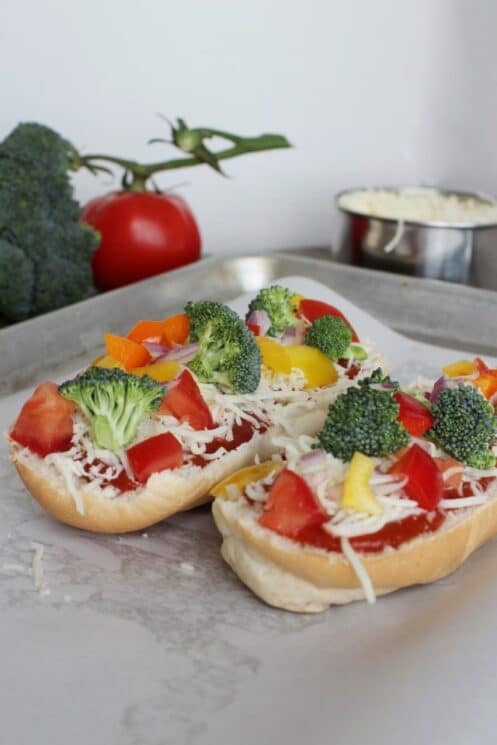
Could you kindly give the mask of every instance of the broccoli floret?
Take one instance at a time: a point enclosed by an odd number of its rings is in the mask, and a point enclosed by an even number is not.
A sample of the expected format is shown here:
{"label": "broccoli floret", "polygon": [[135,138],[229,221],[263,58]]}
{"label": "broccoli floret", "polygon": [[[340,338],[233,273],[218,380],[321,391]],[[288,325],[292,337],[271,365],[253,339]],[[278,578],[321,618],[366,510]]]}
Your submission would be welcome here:
{"label": "broccoli floret", "polygon": [[190,340],[201,344],[198,353],[189,364],[190,368],[202,382],[215,383],[225,390],[243,393],[251,393],[256,389],[260,381],[262,360],[255,338],[235,312],[223,304],[212,301],[200,301],[186,303],[185,312],[190,322]]}
{"label": "broccoli floret", "polygon": [[138,376],[126,373],[118,369],[109,369],[92,367],[83,374],[62,384],[59,388],[60,393],[66,398],[75,402],[90,422],[90,436],[96,446],[108,450],[115,451],[129,444],[135,437],[139,423],[147,414],[151,414],[159,408],[164,396],[164,387],[148,376]]}
{"label": "broccoli floret", "polygon": [[75,150],[72,145],[51,129],[35,123],[25,123],[17,126],[0,145],[0,233],[8,232],[8,239],[19,251],[0,249],[4,257],[0,264],[0,289],[6,284],[11,284],[8,303],[2,296],[0,312],[8,321],[18,321],[83,299],[92,291],[91,255],[98,243],[98,236],[92,229],[80,223],[80,207],[74,198],[69,176]]}
{"label": "broccoli floret", "polygon": [[342,319],[329,315],[324,315],[314,321],[305,336],[305,343],[310,346],[315,347],[325,354],[330,360],[337,360],[343,357],[350,345],[352,340],[352,332],[350,328]]}
{"label": "broccoli floret", "polygon": [[372,384],[383,386],[390,392],[394,393],[400,390],[400,386],[398,382],[391,379],[390,376],[386,375],[381,368],[376,368],[369,377],[364,379],[359,382],[359,386],[369,386]]}
{"label": "broccoli floret", "polygon": [[497,432],[497,425],[493,407],[474,386],[461,384],[456,388],[444,390],[433,405],[432,412],[434,419],[434,424],[428,435],[443,449],[450,455],[468,465],[477,468],[485,469],[491,467],[495,464],[495,458],[489,449],[493,442]]}
{"label": "broccoli floret", "polygon": [[336,457],[344,461],[350,461],[354,453],[358,451],[368,456],[383,457],[407,445],[410,439],[406,431],[397,420],[399,407],[391,392],[379,390],[368,385],[363,382],[360,387],[350,388],[336,399],[335,403],[330,405],[323,429],[317,435],[321,447]]}
{"label": "broccoli floret", "polygon": [[267,334],[274,337],[282,333],[285,329],[296,326],[297,322],[296,308],[294,302],[294,293],[286,287],[275,285],[268,288],[262,289],[250,303],[246,321],[255,310],[264,310],[267,314],[270,320],[271,324]]}

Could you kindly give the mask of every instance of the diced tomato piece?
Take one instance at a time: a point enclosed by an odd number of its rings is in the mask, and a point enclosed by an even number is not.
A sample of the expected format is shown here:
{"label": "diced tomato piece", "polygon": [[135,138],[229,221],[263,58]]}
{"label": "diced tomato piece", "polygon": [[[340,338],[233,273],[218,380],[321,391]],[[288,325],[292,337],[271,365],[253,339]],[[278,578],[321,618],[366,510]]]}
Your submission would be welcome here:
{"label": "diced tomato piece", "polygon": [[142,483],[146,483],[151,474],[166,470],[170,470],[178,468],[183,464],[183,450],[180,442],[171,433],[167,432],[147,439],[133,446],[127,450],[127,454],[131,468],[138,482]]}
{"label": "diced tomato piece", "polygon": [[176,417],[180,422],[187,422],[196,430],[210,429],[214,427],[214,421],[208,405],[203,398],[198,385],[189,370],[185,369],[181,374],[177,382],[168,389],[161,406],[159,412],[164,414],[169,413]]}
{"label": "diced tomato piece", "polygon": [[15,441],[42,457],[54,452],[66,451],[70,448],[73,431],[72,415],[76,407],[74,403],[66,399],[59,393],[57,384],[50,382],[45,382],[37,387],[31,397],[23,406],[10,436]]}
{"label": "diced tomato piece", "polygon": [[436,508],[442,497],[444,489],[443,477],[433,458],[417,444],[413,444],[401,458],[389,469],[389,473],[406,476],[408,480],[404,488],[407,495],[418,503],[423,509],[430,511]]}
{"label": "diced tomato piece", "polygon": [[322,525],[330,519],[304,479],[290,469],[286,469],[279,474],[268,495],[266,506],[266,510],[259,519],[259,524],[287,537],[294,538],[305,528]]}
{"label": "diced tomato piece", "polygon": [[393,395],[400,407],[398,419],[407,432],[413,436],[422,437],[433,425],[433,416],[428,408],[411,395],[402,392],[398,392]]}
{"label": "diced tomato piece", "polygon": [[317,319],[325,315],[331,315],[344,321],[350,328],[352,332],[352,339],[354,342],[358,342],[359,338],[352,325],[342,312],[337,308],[322,301],[304,298],[300,300],[298,311],[298,317],[304,317],[311,323]]}
{"label": "diced tomato piece", "polygon": [[[457,490],[462,482],[463,468],[463,464],[458,460],[451,458],[444,459],[442,458],[435,458],[433,459],[442,474],[445,491],[450,490]],[[452,471],[448,477],[448,479],[445,475],[448,471]]]}
{"label": "diced tomato piece", "polygon": [[249,330],[256,336],[260,336],[261,334],[261,330],[259,325],[254,323],[251,323],[247,322],[246,325]]}

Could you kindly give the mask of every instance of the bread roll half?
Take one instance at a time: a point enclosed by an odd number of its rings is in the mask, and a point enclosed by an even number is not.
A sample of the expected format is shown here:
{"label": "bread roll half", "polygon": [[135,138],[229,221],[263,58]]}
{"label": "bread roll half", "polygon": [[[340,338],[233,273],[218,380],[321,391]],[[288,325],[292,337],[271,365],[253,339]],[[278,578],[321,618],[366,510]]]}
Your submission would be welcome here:
{"label": "bread roll half", "polygon": [[[137,489],[112,498],[106,497],[81,482],[75,495],[71,493],[60,472],[37,455],[9,440],[10,457],[27,489],[43,508],[58,520],[72,526],[95,532],[110,533],[122,533],[141,530],[159,522],[175,513],[193,508],[210,500],[209,493],[213,486],[238,470],[253,463],[257,454],[263,460],[280,450],[273,442],[273,438],[284,433],[280,426],[270,428],[263,434],[255,433],[251,440],[203,467],[189,466],[153,474],[144,486]],[[323,424],[326,413],[326,408],[316,408],[292,422],[292,435],[314,434]]]}
{"label": "bread roll half", "polygon": [[[343,554],[300,545],[259,525],[256,520],[257,512],[242,498],[233,501],[217,498],[213,504],[213,517],[223,537],[222,556],[244,583],[257,595],[269,605],[295,612],[314,613],[322,611],[333,605],[339,605],[365,598],[365,592],[354,570]],[[471,553],[497,533],[497,497],[493,497],[486,505],[452,511],[439,530],[431,534],[417,537],[396,549],[388,549],[378,554],[357,554],[371,581],[376,595],[382,595],[408,586],[433,582],[451,573],[461,565]]]}

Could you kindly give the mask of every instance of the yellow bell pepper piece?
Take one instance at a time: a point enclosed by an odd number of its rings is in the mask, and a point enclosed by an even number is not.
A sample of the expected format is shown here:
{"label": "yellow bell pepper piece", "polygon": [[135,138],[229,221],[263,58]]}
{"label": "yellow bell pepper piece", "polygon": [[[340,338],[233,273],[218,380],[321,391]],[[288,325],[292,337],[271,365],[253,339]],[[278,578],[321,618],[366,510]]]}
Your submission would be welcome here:
{"label": "yellow bell pepper piece", "polygon": [[268,337],[260,336],[256,338],[262,358],[263,364],[276,373],[290,374],[292,368],[292,364],[288,352],[289,347],[283,345]]}
{"label": "yellow bell pepper piece", "polygon": [[298,310],[300,303],[300,302],[306,297],[298,293],[296,293],[292,296],[291,300],[293,307],[294,305],[295,310]]}
{"label": "yellow bell pepper piece", "polygon": [[[283,469],[284,465],[283,461],[267,461],[262,463],[246,467],[229,476],[212,488],[210,493],[212,497],[229,500],[237,497],[237,492],[241,495],[249,483],[263,479],[272,473],[277,474]],[[236,487],[236,491],[229,487]]]}
{"label": "yellow bell pepper piece", "polygon": [[169,381],[176,377],[181,368],[181,364],[174,360],[158,362],[145,366],[134,368],[131,372],[135,375],[142,376],[147,375],[158,382],[164,383]]}
{"label": "yellow bell pepper piece", "polygon": [[382,513],[383,509],[377,500],[369,485],[369,481],[375,469],[375,464],[372,459],[359,452],[355,452],[351,461],[344,480],[343,494],[341,501],[341,507],[351,510],[364,512],[371,515],[377,515]]}
{"label": "yellow bell pepper piece", "polygon": [[262,355],[263,364],[274,372],[289,375],[292,369],[297,369],[301,370],[306,379],[305,389],[321,387],[335,383],[339,377],[334,364],[321,351],[316,348],[305,345],[283,345],[268,337],[255,337]]}
{"label": "yellow bell pepper piece", "polygon": [[448,377],[453,378],[463,376],[471,375],[477,372],[478,370],[474,362],[470,360],[463,359],[445,366],[442,370],[444,374]]}
{"label": "yellow bell pepper piece", "polygon": [[124,365],[109,355],[104,355],[98,358],[97,358],[91,363],[91,367],[95,367],[93,366],[109,369],[117,368],[125,371]]}
{"label": "yellow bell pepper piece", "polygon": [[305,386],[306,389],[322,387],[333,384],[338,380],[338,375],[335,367],[332,361],[316,348],[305,345],[290,345],[286,348],[291,364],[291,369],[296,368],[302,371],[305,377],[307,382]]}

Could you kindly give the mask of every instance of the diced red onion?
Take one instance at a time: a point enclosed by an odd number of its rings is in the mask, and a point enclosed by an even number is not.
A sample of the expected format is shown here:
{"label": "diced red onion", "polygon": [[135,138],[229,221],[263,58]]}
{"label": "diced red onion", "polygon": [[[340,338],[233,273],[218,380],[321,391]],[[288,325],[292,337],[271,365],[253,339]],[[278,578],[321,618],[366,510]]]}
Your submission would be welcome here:
{"label": "diced red onion", "polygon": [[197,353],[200,345],[196,342],[191,344],[179,345],[172,348],[167,348],[164,354],[157,358],[156,362],[169,361],[176,361],[186,363],[193,359]]}
{"label": "diced red onion", "polygon": [[469,379],[465,377],[450,378],[443,376],[436,380],[432,390],[427,397],[432,404],[436,403],[439,397],[445,390],[457,388],[460,384],[464,384],[468,385]]}
{"label": "diced red onion", "polygon": [[306,467],[313,467],[318,464],[324,461],[326,457],[326,452],[322,449],[316,449],[304,454],[300,458],[300,466],[305,470]]}
{"label": "diced red onion", "polygon": [[151,356],[154,361],[162,356],[169,351],[170,348],[168,346],[158,343],[154,342],[150,342],[144,341],[143,345],[147,350]]}
{"label": "diced red onion", "polygon": [[290,327],[284,330],[281,340],[283,344],[294,344],[298,345],[304,343],[306,329],[304,321],[299,321],[296,327]]}
{"label": "diced red onion", "polygon": [[394,384],[384,383],[372,383],[368,385],[368,387],[374,390],[386,392],[391,392],[396,390],[397,388]]}
{"label": "diced red onion", "polygon": [[259,327],[260,333],[262,336],[266,335],[271,325],[270,319],[266,311],[262,310],[254,310],[247,319],[247,323],[253,324]]}

